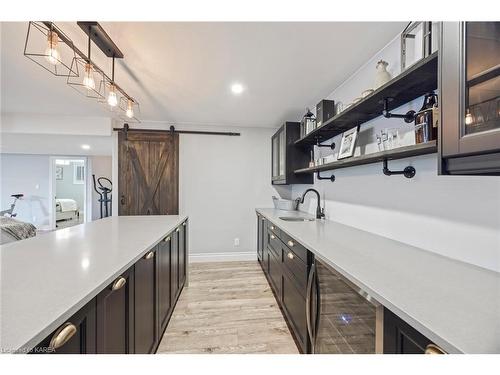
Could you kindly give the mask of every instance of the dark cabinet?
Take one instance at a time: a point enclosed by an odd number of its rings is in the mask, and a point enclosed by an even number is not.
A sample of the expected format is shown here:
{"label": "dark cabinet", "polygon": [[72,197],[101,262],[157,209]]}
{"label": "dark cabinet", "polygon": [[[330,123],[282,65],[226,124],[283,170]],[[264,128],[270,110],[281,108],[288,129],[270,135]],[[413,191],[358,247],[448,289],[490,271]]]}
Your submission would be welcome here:
{"label": "dark cabinet", "polygon": [[178,238],[178,254],[179,261],[178,265],[179,289],[179,293],[182,288],[185,282],[186,276],[186,260],[187,254],[186,250],[187,234],[187,222],[185,222],[179,227]]}
{"label": "dark cabinet", "polygon": [[171,233],[171,286],[170,284],[171,289],[171,303],[174,304],[177,298],[179,287],[179,244],[178,235],[179,231],[177,230]]}
{"label": "dark cabinet", "polygon": [[307,353],[308,349],[307,347],[308,343],[306,315],[306,301],[303,295],[305,291],[305,287],[296,284],[296,282],[285,273],[283,273],[282,282],[282,303],[289,322],[292,326],[296,341],[303,353]]}
{"label": "dark cabinet", "polygon": [[264,244],[264,240],[265,220],[261,215],[257,214],[257,258],[258,260],[262,265],[264,257],[263,254]]}
{"label": "dark cabinet", "polygon": [[171,236],[169,235],[159,243],[157,253],[158,292],[158,311],[160,334],[164,331],[167,325],[171,310],[171,266]]}
{"label": "dark cabinet", "polygon": [[295,145],[295,141],[300,138],[300,123],[296,122],[285,122],[272,137],[271,141],[272,151],[272,184],[278,185],[297,184],[313,184],[313,176],[309,174],[305,174],[295,175],[294,170],[308,167],[310,159],[310,153],[308,149],[299,147]]}
{"label": "dark cabinet", "polygon": [[442,37],[439,52],[440,67],[439,72],[439,84],[441,92],[440,145],[439,149],[440,159],[439,174],[457,174],[500,175],[500,22],[443,22],[441,33]]}
{"label": "dark cabinet", "polygon": [[135,346],[135,353],[141,354],[145,354],[153,352],[156,346],[157,340],[157,321],[156,316],[157,312],[156,289],[156,248],[145,254],[135,265],[135,280],[134,284],[135,288],[135,328],[134,332]]}
{"label": "dark cabinet", "polygon": [[64,323],[30,352],[33,354],[96,354],[96,300],[93,299]]}
{"label": "dark cabinet", "polygon": [[96,335],[97,339],[97,353],[120,354],[134,353],[134,281],[134,272],[133,267],[120,276],[100,293],[96,298],[97,331]]}

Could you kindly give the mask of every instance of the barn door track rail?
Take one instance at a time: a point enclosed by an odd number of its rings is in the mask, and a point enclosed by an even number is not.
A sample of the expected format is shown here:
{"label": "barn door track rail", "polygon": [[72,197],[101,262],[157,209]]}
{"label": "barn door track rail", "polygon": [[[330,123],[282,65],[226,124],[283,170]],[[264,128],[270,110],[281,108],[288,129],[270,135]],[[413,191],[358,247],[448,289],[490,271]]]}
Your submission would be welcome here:
{"label": "barn door track rail", "polygon": [[126,122],[122,128],[113,128],[114,131],[122,131],[126,132],[130,131],[149,132],[168,132],[174,134],[174,133],[181,134],[191,134],[208,135],[231,136],[240,136],[242,133],[234,132],[222,132],[200,131],[180,130],[176,130],[174,126],[170,126],[169,130],[155,129],[131,129]]}

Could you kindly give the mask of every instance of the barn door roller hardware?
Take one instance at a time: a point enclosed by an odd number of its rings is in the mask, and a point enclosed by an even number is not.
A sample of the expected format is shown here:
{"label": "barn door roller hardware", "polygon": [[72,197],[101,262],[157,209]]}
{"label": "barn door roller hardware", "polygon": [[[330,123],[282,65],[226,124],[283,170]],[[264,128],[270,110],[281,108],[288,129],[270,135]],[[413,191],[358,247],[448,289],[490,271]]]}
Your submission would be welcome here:
{"label": "barn door roller hardware", "polygon": [[393,171],[389,170],[388,165],[388,160],[384,158],[383,163],[383,172],[386,176],[397,175],[403,175],[407,178],[412,178],[415,176],[416,172],[415,168],[412,166],[408,166],[403,169],[404,170]]}
{"label": "barn door roller hardware", "polygon": [[170,126],[169,130],[153,129],[130,129],[129,124],[125,123],[123,128],[113,128],[114,131],[124,131],[126,134],[128,131],[151,132],[169,132],[173,134],[175,133],[180,134],[189,134],[210,135],[233,136],[240,136],[242,133],[232,132],[221,132],[199,131],[176,130],[174,126]]}
{"label": "barn door roller hardware", "polygon": [[412,110],[409,111],[405,114],[395,114],[390,112],[389,109],[389,102],[393,101],[394,99],[390,97],[387,97],[383,99],[384,108],[382,112],[382,115],[387,118],[403,118],[406,123],[410,123],[414,121],[416,112]]}

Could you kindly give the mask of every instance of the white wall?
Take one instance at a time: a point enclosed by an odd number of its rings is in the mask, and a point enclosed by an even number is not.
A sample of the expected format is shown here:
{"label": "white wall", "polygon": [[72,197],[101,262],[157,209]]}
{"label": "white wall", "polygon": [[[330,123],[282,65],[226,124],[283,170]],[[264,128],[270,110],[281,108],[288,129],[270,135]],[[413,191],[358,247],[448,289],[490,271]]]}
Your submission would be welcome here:
{"label": "white wall", "polygon": [[24,194],[24,198],[17,202],[15,210],[18,214],[17,219],[27,222],[33,223],[38,229],[50,229],[49,216],[49,157],[44,155],[26,155],[0,154],[1,176],[0,188],[1,192],[1,204],[2,210],[9,208],[12,201],[11,194],[16,194],[20,193]]}
{"label": "white wall", "polygon": [[[430,155],[389,162],[389,168],[400,169],[412,164],[418,173],[412,180],[399,176],[386,176],[382,174],[382,162],[322,173],[326,175],[333,172],[336,177],[335,183],[315,180],[314,186],[325,199],[326,215],[328,219],[337,221],[407,243],[427,250],[500,272],[500,177],[437,176],[437,155]],[[327,97],[347,104],[364,90],[373,86],[376,62],[381,58],[389,62],[389,69],[394,75],[400,71],[399,56],[399,38],[396,38],[383,50],[375,56],[352,77]],[[381,129],[398,127],[407,133],[403,144],[413,143],[411,126],[400,120],[379,117],[361,126],[355,155],[377,151],[375,132]],[[418,110],[422,104],[421,98],[398,109],[396,113],[403,113],[410,109]],[[296,197],[311,185],[297,185],[292,188],[291,196]],[[316,203],[313,197],[303,207],[313,214]],[[340,136],[333,139],[340,146]],[[324,157],[329,151],[321,150]]]}

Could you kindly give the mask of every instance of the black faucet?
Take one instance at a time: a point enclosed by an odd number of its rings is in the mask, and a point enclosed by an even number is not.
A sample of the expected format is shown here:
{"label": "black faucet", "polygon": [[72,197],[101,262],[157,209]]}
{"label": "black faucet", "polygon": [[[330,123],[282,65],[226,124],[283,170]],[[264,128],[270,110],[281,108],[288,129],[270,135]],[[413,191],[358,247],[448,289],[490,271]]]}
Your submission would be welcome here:
{"label": "black faucet", "polygon": [[317,202],[316,219],[320,219],[324,217],[325,217],[324,211],[325,210],[321,208],[320,203],[320,195],[318,191],[312,188],[308,188],[303,194],[300,200],[300,203],[303,204],[304,202],[305,197],[308,192],[314,192],[317,196]]}

